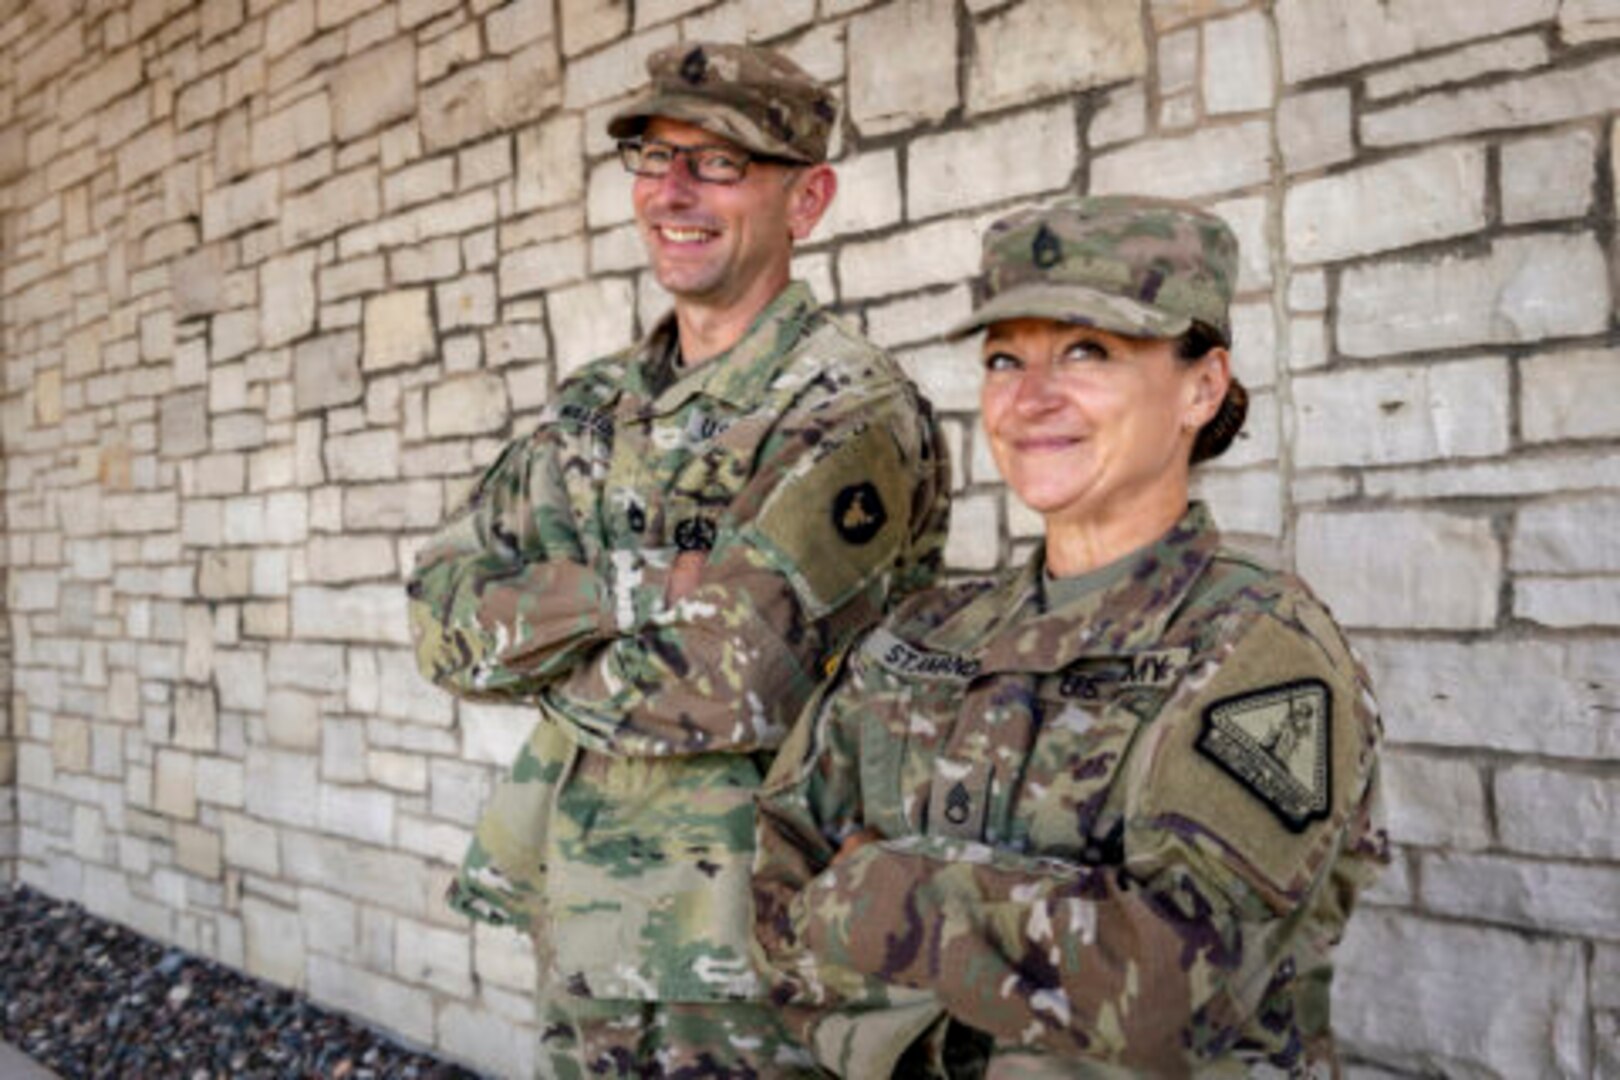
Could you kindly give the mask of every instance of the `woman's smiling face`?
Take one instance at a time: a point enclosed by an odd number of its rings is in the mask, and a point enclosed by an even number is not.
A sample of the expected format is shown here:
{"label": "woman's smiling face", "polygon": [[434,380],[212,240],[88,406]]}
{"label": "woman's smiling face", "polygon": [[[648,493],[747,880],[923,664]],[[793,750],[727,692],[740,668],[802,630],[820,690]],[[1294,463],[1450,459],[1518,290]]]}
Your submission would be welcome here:
{"label": "woman's smiling face", "polygon": [[1096,329],[1044,319],[1017,318],[990,325],[983,344],[982,421],[997,468],[1019,498],[1045,518],[1048,528],[1109,520],[1129,513],[1137,503],[1161,501],[1177,487],[1185,497],[1192,440],[1205,416],[1199,388],[1201,362],[1189,363],[1177,358],[1174,339],[1129,338]]}

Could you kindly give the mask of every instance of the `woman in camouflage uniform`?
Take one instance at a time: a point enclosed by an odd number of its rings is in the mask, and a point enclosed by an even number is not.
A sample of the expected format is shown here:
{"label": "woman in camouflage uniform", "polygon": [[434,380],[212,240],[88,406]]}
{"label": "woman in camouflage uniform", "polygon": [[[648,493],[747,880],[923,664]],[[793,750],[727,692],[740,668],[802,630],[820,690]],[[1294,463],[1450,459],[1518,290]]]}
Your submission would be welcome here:
{"label": "woman in camouflage uniform", "polygon": [[844,1076],[1061,1076],[1315,1074],[1335,1067],[1328,1012],[1332,954],[1358,892],[1387,857],[1376,808],[1380,725],[1365,674],[1328,613],[1301,582],[1221,545],[1207,509],[1189,501],[1190,467],[1225,450],[1243,424],[1247,396],[1229,371],[1229,307],[1237,265],[1237,242],[1221,219],[1182,204],[1128,197],[1077,199],[999,220],[987,234],[979,306],[957,334],[984,330],[983,426],[998,467],[1015,494],[1045,519],[1045,540],[1025,566],[987,582],[934,590],[903,606],[851,652],[779,758],[763,793],[755,884],[757,953],[778,1001],[823,1065]]}

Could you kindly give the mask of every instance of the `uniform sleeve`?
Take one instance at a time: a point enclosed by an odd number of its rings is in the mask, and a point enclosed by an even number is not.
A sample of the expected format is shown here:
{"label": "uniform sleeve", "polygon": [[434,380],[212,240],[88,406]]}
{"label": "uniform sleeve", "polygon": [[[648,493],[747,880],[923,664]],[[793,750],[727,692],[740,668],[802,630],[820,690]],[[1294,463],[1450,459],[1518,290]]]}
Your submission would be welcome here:
{"label": "uniform sleeve", "polygon": [[756,957],[772,978],[778,1004],[827,1004],[861,992],[862,977],[856,976],[852,986],[847,969],[822,976],[820,958],[806,949],[802,932],[805,889],[831,862],[842,841],[863,826],[856,734],[850,722],[851,706],[862,698],[860,675],[851,671],[851,661],[816,697],[776,759],[758,795],[756,858],[753,879]]}
{"label": "uniform sleeve", "polygon": [[[1384,857],[1375,818],[1377,720],[1350,668],[1328,662],[1307,635],[1266,615],[1217,666],[1191,674],[1174,697],[1174,717],[1161,713],[1121,766],[1127,785],[1124,864],[1098,867],[1020,855],[945,836],[912,836],[868,846],[811,879],[801,895],[784,901],[796,945],[828,963],[900,987],[931,989],[954,1018],[1004,1042],[1156,1073],[1183,1071],[1200,1052],[1217,1053],[1258,1012],[1268,995],[1294,977],[1295,947],[1315,948],[1341,933],[1356,891]],[[1208,733],[1224,725],[1249,734],[1256,747],[1281,730],[1294,731],[1286,754],[1271,756],[1273,776],[1256,754],[1212,748]]]}
{"label": "uniform sleeve", "polygon": [[827,1071],[849,1077],[898,1075],[899,1061],[910,1046],[944,1019],[944,1011],[930,989],[912,990],[858,970],[844,958],[812,948],[806,933],[817,898],[810,891],[811,883],[822,879],[841,842],[864,825],[858,763],[859,715],[868,690],[855,649],[832,683],[823,686],[777,758],[757,798],[755,865],[753,879],[753,961],[787,1025]]}
{"label": "uniform sleeve", "polygon": [[631,756],[666,756],[720,751],[747,752],[777,747],[824,676],[823,665],[856,631],[876,621],[900,586],[917,587],[933,578],[945,528],[941,483],[943,468],[932,423],[907,394],[895,392],[841,418],[828,409],[789,416],[766,441],[759,465],[726,514],[696,590],[640,627],[615,637],[548,692],[584,743],[602,751]]}
{"label": "uniform sleeve", "polygon": [[462,697],[498,699],[525,698],[575,665],[597,643],[647,615],[663,588],[663,573],[633,553],[626,553],[611,582],[587,564],[581,526],[571,511],[557,453],[555,428],[544,426],[529,439],[512,442],[476,484],[464,505],[440,528],[421,551],[407,585],[410,618],[419,668],[432,682]]}

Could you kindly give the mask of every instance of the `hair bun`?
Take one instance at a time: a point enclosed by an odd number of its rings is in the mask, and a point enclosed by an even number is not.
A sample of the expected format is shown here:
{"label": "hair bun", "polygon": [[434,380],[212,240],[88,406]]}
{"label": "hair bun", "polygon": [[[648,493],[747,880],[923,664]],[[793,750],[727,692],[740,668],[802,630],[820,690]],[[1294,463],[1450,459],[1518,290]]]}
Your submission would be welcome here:
{"label": "hair bun", "polygon": [[1216,415],[1200,428],[1196,436],[1191,456],[1191,464],[1196,464],[1219,456],[1227,450],[1244,425],[1248,410],[1249,396],[1242,384],[1234,377],[1230,382]]}

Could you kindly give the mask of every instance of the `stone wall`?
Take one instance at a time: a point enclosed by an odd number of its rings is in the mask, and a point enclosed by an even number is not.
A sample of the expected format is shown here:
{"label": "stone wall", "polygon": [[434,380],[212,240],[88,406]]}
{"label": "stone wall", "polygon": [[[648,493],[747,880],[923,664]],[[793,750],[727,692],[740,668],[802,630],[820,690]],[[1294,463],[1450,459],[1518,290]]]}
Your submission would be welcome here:
{"label": "stone wall", "polygon": [[531,424],[562,374],[632,339],[664,305],[646,275],[603,122],[657,46],[705,35],[775,41],[842,93],[841,198],[799,261],[800,273],[899,357],[947,414],[959,495],[948,559],[958,573],[989,571],[1027,549],[1040,523],[1006,497],[974,428],[974,348],[942,343],[938,332],[966,309],[980,226],[1002,209],[1066,190],[1146,190],[1195,198],[1229,216],[1245,242],[1236,365],[1255,395],[1248,436],[1198,484],[1234,537],[1304,572],[1350,628],[1378,675],[1390,739],[1386,775],[1398,860],[1349,932],[1336,1021],[1364,1074],[1620,1075],[1620,362],[1615,315],[1620,13],[1613,0],[417,0],[21,0],[0,17],[0,286],[6,598],[14,659],[20,878],[109,917],[312,994],[450,1055],[514,1076],[532,1063],[531,957],[514,936],[468,928],[439,899],[494,773],[525,732],[523,712],[452,704],[415,677],[398,579],[422,538],[506,436]]}
{"label": "stone wall", "polygon": [[[11,692],[11,671],[12,655],[9,620],[5,611],[6,581],[6,559],[0,554],[0,887],[9,884],[14,880],[18,838],[16,822],[16,747],[12,721]],[[5,500],[0,497],[0,538],[5,536]],[[0,477],[4,474],[4,456],[0,450]],[[3,326],[3,304],[0,304],[0,326]]]}

